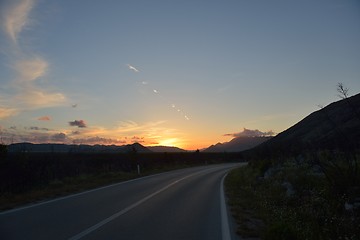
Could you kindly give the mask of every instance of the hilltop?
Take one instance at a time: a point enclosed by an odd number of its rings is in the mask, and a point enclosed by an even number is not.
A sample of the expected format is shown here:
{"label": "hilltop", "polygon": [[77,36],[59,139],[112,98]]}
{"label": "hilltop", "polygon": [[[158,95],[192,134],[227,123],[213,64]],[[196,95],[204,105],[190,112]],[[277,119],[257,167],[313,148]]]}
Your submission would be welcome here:
{"label": "hilltop", "polygon": [[250,149],[262,143],[267,141],[273,137],[265,136],[242,136],[240,137],[236,137],[231,140],[231,141],[223,143],[218,143],[214,145],[213,145],[202,151],[205,152],[240,152],[245,150]]}
{"label": "hilltop", "polygon": [[261,152],[265,154],[271,153],[292,154],[300,153],[305,150],[330,150],[335,149],[345,151],[351,151],[360,147],[360,93],[351,97],[332,103],[321,109],[312,113],[296,124],[288,129],[280,133],[268,141],[254,148],[251,152]]}
{"label": "hilltop", "polygon": [[43,144],[21,143],[16,143],[8,146],[8,152],[38,152],[47,153],[51,152],[58,153],[70,153],[68,152],[77,153],[124,153],[134,151],[144,153],[152,152],[152,151],[140,144],[136,143],[121,146],[113,145],[78,145],[56,144],[49,143]]}

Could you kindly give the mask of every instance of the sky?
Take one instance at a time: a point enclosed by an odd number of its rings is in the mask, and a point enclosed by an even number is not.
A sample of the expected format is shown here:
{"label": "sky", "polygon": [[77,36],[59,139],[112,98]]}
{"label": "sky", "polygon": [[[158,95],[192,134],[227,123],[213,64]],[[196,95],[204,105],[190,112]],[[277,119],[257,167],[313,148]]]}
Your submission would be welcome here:
{"label": "sky", "polygon": [[340,82],[349,88],[349,95],[360,93],[360,2],[356,0],[273,0],[180,0],[155,1],[142,0],[122,1],[110,0],[78,1],[64,0],[0,0],[0,141],[6,144],[18,142],[122,145],[138,142],[146,146],[155,145],[175,146],[190,150],[203,148],[219,142],[226,142],[243,133],[259,135],[276,134],[282,132],[322,106],[338,100],[336,86]]}

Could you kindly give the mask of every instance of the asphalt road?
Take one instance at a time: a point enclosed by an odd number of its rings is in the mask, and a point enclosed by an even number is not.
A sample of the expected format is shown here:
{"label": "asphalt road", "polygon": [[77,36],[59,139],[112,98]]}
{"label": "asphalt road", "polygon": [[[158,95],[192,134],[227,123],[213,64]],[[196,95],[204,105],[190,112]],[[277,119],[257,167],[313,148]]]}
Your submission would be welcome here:
{"label": "asphalt road", "polygon": [[69,239],[73,240],[80,239],[157,239],[183,239],[190,240],[231,239],[232,232],[228,225],[228,218],[222,192],[222,179],[231,168],[240,165],[228,164],[212,165],[178,170],[137,179],[57,199],[50,201],[0,213],[0,239],[4,240],[11,239]]}

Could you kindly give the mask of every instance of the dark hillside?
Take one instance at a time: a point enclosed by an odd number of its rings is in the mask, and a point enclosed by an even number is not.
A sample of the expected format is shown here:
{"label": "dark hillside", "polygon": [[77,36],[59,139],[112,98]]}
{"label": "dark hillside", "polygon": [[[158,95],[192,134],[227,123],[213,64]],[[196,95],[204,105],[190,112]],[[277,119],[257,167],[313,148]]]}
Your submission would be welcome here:
{"label": "dark hillside", "polygon": [[8,151],[11,153],[27,152],[30,153],[126,153],[135,151],[141,153],[148,153],[152,151],[138,143],[129,144],[120,146],[114,145],[75,145],[59,144],[47,143],[43,144],[21,143],[16,143],[8,146]]}
{"label": "dark hillside", "polygon": [[163,152],[163,153],[167,152],[171,153],[169,152],[188,152],[185,150],[177,147],[165,146],[149,146],[147,147],[150,151],[155,152]]}
{"label": "dark hillside", "polygon": [[272,153],[276,152],[282,154],[287,153],[294,154],[299,153],[305,150],[336,149],[344,151],[351,151],[360,147],[360,94],[355,95],[355,96],[332,103],[318,111],[314,112],[293,126],[264,143],[255,148],[254,151],[265,153],[271,152]]}
{"label": "dark hillside", "polygon": [[295,125],[264,143],[252,149],[242,153],[245,159],[250,159],[249,164],[230,173],[225,182],[232,208],[239,227],[238,232],[245,238],[254,236],[263,239],[359,239],[360,233],[360,102],[360,94],[332,103],[318,111],[312,113]]}

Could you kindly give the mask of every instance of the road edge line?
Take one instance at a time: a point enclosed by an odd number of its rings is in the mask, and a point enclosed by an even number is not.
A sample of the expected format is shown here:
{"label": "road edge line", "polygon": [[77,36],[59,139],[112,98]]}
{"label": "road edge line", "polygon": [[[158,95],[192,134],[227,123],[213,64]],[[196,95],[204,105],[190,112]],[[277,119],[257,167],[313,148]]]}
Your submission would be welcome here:
{"label": "road edge line", "polygon": [[228,174],[228,171],[223,177],[221,181],[220,188],[220,195],[221,213],[221,222],[222,236],[222,240],[231,240],[231,236],[229,223],[227,207],[225,198],[224,185],[224,180]]}
{"label": "road edge line", "polygon": [[5,211],[0,211],[0,215],[4,215],[13,213],[19,211],[25,210],[30,208],[37,207],[55,202],[60,201],[79,196],[83,195],[108,188],[115,187],[124,184],[128,183],[142,180],[160,175],[169,173],[169,172],[181,170],[182,169],[175,169],[177,170],[173,170],[154,174],[141,177],[136,177],[136,178],[123,181],[91,189],[76,193],[72,193],[72,194],[54,198],[55,199],[46,200],[38,202],[30,203],[23,206],[20,206],[13,209],[3,210]]}
{"label": "road edge line", "polygon": [[67,239],[70,240],[78,240],[91,233],[100,228],[106,224],[126,213],[145,202],[155,196],[176,184],[184,180],[189,178],[200,174],[213,169],[214,168],[210,168],[197,172],[193,173],[182,178],[172,182],[164,187],[153,193],[147,196],[133,204],[116,213],[105,219],[92,226],[73,236]]}

